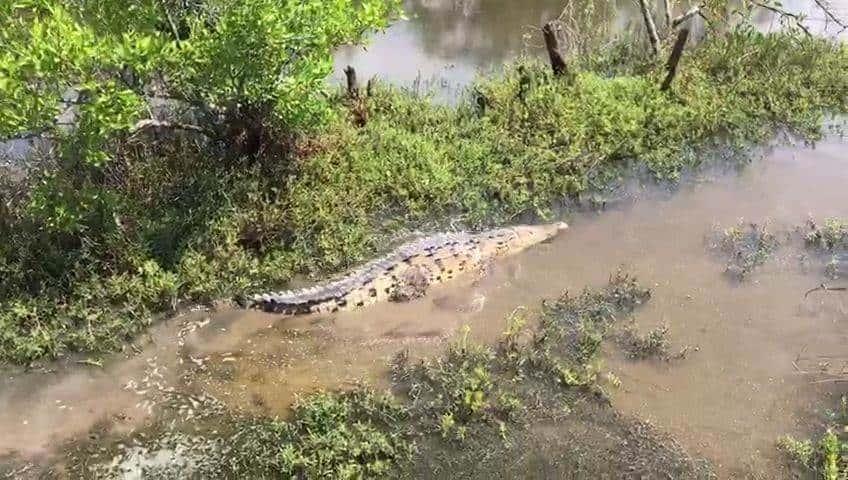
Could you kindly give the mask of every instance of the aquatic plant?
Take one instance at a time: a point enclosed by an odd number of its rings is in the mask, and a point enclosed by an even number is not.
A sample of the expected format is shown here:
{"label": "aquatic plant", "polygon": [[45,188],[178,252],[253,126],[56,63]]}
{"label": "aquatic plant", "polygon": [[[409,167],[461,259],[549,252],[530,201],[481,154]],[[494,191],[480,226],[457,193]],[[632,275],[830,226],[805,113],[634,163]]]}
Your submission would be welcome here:
{"label": "aquatic plant", "polygon": [[263,418],[235,419],[234,430],[228,439],[229,449],[221,455],[221,466],[227,478],[327,478],[340,479],[383,478],[400,464],[409,460],[414,452],[414,444],[405,428],[409,418],[408,408],[387,394],[379,394],[367,388],[359,388],[352,391],[336,393],[318,392],[300,398],[293,407],[291,420],[285,421]]}
{"label": "aquatic plant", "polygon": [[652,357],[662,359],[670,359],[670,344],[668,338],[668,325],[663,325],[650,330],[647,334],[640,334],[636,332],[634,327],[625,329],[618,337],[618,343],[623,347],[630,358],[637,359],[646,359]]}
{"label": "aquatic plant", "polygon": [[779,245],[778,239],[771,231],[767,221],[761,224],[745,222],[741,219],[737,225],[724,229],[716,229],[712,236],[710,247],[728,257],[725,269],[725,273],[739,280],[743,280],[757,267],[763,265]]}
{"label": "aquatic plant", "polygon": [[811,219],[808,223],[809,230],[805,237],[807,246],[816,250],[831,253],[843,251],[848,251],[848,221],[843,220],[836,218],[827,218],[822,225],[818,225]]}
{"label": "aquatic plant", "polygon": [[831,414],[831,418],[827,421],[827,427],[819,439],[814,441],[809,439],[799,440],[789,436],[781,437],[778,441],[778,447],[785,452],[796,462],[810,472],[825,480],[840,480],[848,476],[848,396],[842,395],[837,410]]}
{"label": "aquatic plant", "polygon": [[848,221],[836,218],[830,218],[825,220],[823,224],[819,225],[812,218],[807,222],[806,231],[804,238],[807,248],[820,255],[826,257],[827,261],[824,267],[824,275],[831,279],[837,279],[844,275],[848,264]]}

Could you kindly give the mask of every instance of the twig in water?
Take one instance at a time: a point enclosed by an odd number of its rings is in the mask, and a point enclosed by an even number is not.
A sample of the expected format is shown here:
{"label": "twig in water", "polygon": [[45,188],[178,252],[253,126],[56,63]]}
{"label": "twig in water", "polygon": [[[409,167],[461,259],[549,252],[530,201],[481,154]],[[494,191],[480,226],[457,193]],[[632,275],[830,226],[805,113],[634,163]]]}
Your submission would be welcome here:
{"label": "twig in water", "polygon": [[75,363],[84,365],[95,366],[100,368],[104,367],[101,361],[90,359],[85,359],[83,360],[77,360]]}
{"label": "twig in water", "polygon": [[804,294],[804,298],[806,299],[810,293],[818,291],[823,291],[827,292],[832,291],[844,291],[848,290],[848,287],[830,287],[823,283],[817,287],[809,290]]}

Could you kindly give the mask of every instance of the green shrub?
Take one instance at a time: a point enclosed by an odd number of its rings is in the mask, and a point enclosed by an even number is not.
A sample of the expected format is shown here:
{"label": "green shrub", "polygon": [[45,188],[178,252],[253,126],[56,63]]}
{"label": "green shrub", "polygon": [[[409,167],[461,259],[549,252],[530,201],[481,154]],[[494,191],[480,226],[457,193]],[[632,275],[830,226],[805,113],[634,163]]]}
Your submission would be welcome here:
{"label": "green shrub", "polygon": [[379,395],[367,389],[358,389],[351,392],[334,394],[320,392],[301,399],[293,406],[293,417],[290,421],[260,420],[241,425],[229,442],[233,447],[225,460],[227,469],[235,476],[248,475],[252,478],[323,478],[342,479],[385,478],[394,468],[410,459],[415,447],[403,429],[408,413],[406,408],[387,395]]}

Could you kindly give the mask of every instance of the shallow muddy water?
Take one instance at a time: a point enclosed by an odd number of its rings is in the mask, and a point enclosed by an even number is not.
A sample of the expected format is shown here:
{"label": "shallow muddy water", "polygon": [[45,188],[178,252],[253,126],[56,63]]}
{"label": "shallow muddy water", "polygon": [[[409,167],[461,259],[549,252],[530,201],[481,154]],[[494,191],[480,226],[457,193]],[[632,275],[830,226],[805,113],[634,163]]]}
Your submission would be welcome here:
{"label": "shallow muddy water", "polygon": [[620,377],[623,385],[612,392],[614,407],[650,422],[677,438],[686,449],[713,462],[721,478],[782,476],[783,463],[774,447],[777,436],[787,433],[806,434],[803,420],[841,386],[831,380],[848,372],[848,295],[840,292],[803,294],[823,281],[821,264],[800,261],[801,252],[791,241],[743,283],[734,282],[723,273],[723,262],[707,251],[705,239],[715,223],[731,227],[741,218],[759,222],[768,219],[775,231],[803,224],[811,213],[817,218],[848,215],[845,188],[848,183],[846,144],[836,140],[814,148],[780,148],[738,174],[721,175],[691,182],[672,195],[644,190],[634,202],[613,210],[569,218],[572,228],[551,242],[499,262],[482,278],[467,277],[431,290],[425,298],[405,304],[379,304],[360,311],[324,316],[284,317],[252,311],[196,312],[159,323],[138,351],[106,360],[104,368],[76,365],[56,366],[56,372],[6,373],[0,387],[0,456],[40,464],[69,441],[86,439],[91,432],[121,434],[140,428],[157,413],[156,405],[173,393],[215,397],[231,408],[283,416],[296,395],[322,387],[344,387],[361,380],[385,387],[388,360],[403,348],[418,356],[438,353],[462,325],[469,325],[473,336],[483,342],[494,342],[504,330],[506,317],[518,307],[537,310],[540,299],[603,284],[611,272],[622,267],[653,288],[653,299],[636,313],[635,322],[642,331],[665,323],[675,348],[691,347],[685,359],[668,362],[628,360],[615,346],[608,346],[605,369]]}

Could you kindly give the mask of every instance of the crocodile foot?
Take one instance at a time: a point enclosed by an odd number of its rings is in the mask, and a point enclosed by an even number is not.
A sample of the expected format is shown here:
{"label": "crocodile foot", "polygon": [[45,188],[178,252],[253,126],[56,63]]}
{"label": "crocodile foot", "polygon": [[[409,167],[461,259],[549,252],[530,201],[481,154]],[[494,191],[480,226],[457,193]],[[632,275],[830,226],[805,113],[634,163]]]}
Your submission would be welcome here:
{"label": "crocodile foot", "polygon": [[396,302],[406,302],[424,296],[430,283],[429,277],[429,273],[424,267],[418,266],[407,269],[398,280],[397,284],[391,293],[389,299]]}

